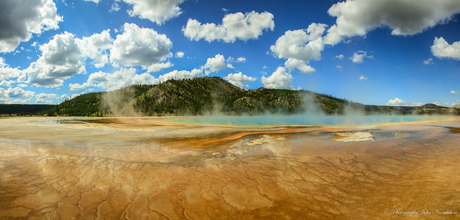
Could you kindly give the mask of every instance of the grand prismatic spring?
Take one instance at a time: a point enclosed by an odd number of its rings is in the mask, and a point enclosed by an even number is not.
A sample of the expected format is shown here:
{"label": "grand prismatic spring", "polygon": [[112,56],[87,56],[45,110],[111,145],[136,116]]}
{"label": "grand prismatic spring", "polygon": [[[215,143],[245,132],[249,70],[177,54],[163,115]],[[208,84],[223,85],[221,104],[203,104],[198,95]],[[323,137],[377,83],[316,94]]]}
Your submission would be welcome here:
{"label": "grand prismatic spring", "polygon": [[130,118],[5,118],[0,121],[0,219],[259,219],[398,219],[411,217],[421,219],[459,219],[460,204],[460,147],[460,119],[453,117],[372,117],[359,119],[323,118],[320,122],[305,119],[273,116],[271,121],[267,118],[248,117]]}

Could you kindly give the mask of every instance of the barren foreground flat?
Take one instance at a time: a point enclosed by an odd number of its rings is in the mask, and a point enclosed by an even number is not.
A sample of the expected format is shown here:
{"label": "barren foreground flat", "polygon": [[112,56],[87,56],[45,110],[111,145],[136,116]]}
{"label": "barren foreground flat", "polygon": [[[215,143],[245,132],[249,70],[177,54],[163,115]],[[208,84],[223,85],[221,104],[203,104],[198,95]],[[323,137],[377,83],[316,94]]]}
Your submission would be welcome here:
{"label": "barren foreground flat", "polygon": [[171,124],[165,123],[160,119],[115,118],[110,120],[79,118],[0,118],[0,219],[245,219],[398,219],[410,216],[421,219],[458,219],[460,215],[460,121],[456,119],[449,120],[361,127],[229,127]]}

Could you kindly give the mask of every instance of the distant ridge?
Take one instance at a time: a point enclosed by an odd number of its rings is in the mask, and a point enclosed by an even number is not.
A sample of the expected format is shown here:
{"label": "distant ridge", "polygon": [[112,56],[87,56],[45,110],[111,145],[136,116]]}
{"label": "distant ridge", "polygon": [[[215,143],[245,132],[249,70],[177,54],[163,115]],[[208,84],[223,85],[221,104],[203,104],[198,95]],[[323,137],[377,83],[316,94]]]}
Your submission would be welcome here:
{"label": "distant ridge", "polygon": [[48,110],[56,106],[54,105],[47,105],[39,104],[41,105],[31,104],[0,104],[0,115],[9,114],[30,114],[35,113],[41,111]]}
{"label": "distant ridge", "polygon": [[204,77],[198,78],[166,81],[157,85],[133,85],[109,92],[101,92],[84,94],[47,109],[42,109],[35,113],[39,115],[96,116],[105,116],[109,115],[122,116],[151,116],[174,115],[203,115],[209,113],[216,113],[228,115],[238,115],[245,114],[254,115],[267,113],[278,114],[293,114],[302,113],[307,111],[314,112],[320,111],[326,114],[343,114],[347,111],[358,111],[368,114],[460,114],[460,108],[450,108],[429,104],[420,107],[398,106],[387,106],[365,105],[326,95],[303,90],[270,89],[262,88],[251,90],[245,90],[235,86],[219,77]]}

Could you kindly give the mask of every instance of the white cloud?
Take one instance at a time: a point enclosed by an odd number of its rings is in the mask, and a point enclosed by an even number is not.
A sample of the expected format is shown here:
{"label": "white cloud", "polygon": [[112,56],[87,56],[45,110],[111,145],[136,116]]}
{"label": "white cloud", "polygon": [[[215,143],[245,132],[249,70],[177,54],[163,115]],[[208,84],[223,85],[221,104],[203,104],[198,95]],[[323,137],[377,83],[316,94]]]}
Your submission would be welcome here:
{"label": "white cloud", "polygon": [[460,94],[460,92],[459,91],[455,91],[453,90],[449,93],[454,94]]}
{"label": "white cloud", "polygon": [[40,48],[42,55],[36,62],[31,63],[29,67],[24,71],[29,74],[28,84],[29,82],[37,86],[52,87],[57,87],[62,85],[64,79],[71,77],[72,75],[86,73],[86,69],[84,64],[81,59],[82,53],[77,42],[71,33],[66,32],[62,34],[55,35],[53,39],[47,44],[41,45]]}
{"label": "white cloud", "polygon": [[16,86],[21,87],[28,87],[28,85],[26,84],[19,84]]}
{"label": "white cloud", "polygon": [[385,105],[390,106],[421,106],[422,104],[421,102],[417,102],[403,101],[402,99],[396,98],[392,100],[389,100],[387,104]]}
{"label": "white cloud", "polygon": [[306,74],[309,74],[315,72],[316,70],[310,66],[306,65],[304,61],[298,60],[294,58],[289,58],[285,63],[285,67],[288,68],[289,72],[290,72],[295,68],[296,68],[300,71]]}
{"label": "white cloud", "polygon": [[9,67],[10,66],[5,63],[4,64],[4,60],[1,56],[0,59],[0,80],[5,80],[11,78],[16,78],[20,76],[22,72],[22,71],[17,68],[13,68]]}
{"label": "white cloud", "polygon": [[450,45],[443,37],[438,38],[436,37],[432,46],[431,45],[431,50],[433,55],[439,58],[451,58],[456,60],[460,60],[460,41],[454,43]]}
{"label": "white cloud", "polygon": [[348,1],[339,2],[333,5],[328,11],[330,16],[337,17],[336,24],[329,29],[325,40],[325,44],[334,45],[342,41],[343,37],[364,36],[370,30],[383,26],[388,26],[392,31],[392,35],[411,35],[419,33],[440,23],[450,20],[454,14],[460,12],[460,1],[456,0],[442,0],[438,1],[426,0],[419,0],[415,3],[409,0],[346,0]]}
{"label": "white cloud", "polygon": [[216,56],[212,58],[208,58],[206,63],[203,68],[205,71],[206,75],[208,75],[210,73],[217,72],[222,69],[225,69],[226,65],[224,56],[220,54],[217,54]]}
{"label": "white cloud", "polygon": [[269,67],[264,65],[263,68],[264,69],[270,68]]}
{"label": "white cloud", "polygon": [[172,43],[166,35],[158,33],[152,29],[138,27],[136,24],[132,24],[124,23],[124,30],[122,34],[117,36],[116,40],[113,42],[113,46],[110,51],[110,59],[112,63],[119,63],[125,66],[150,65],[161,61],[170,55],[170,50],[172,46]]}
{"label": "white cloud", "polygon": [[0,3],[0,52],[9,52],[14,51],[21,41],[27,41],[31,38],[32,34],[40,34],[51,29],[58,29],[58,24],[63,18],[57,15],[57,9],[55,3],[51,0],[1,0]]}
{"label": "white cloud", "polygon": [[242,83],[246,83],[253,82],[258,78],[246,76],[240,72],[238,73],[231,73],[223,78],[232,84],[240,88],[245,88],[243,87],[249,88],[249,86]]}
{"label": "white cloud", "polygon": [[74,94],[69,98],[71,99],[75,98],[81,95],[82,94]]}
{"label": "white cloud", "polygon": [[[99,34],[95,34],[89,37],[85,37],[81,39],[75,38],[73,34],[67,32],[55,35],[48,43],[40,46],[39,48],[42,52],[41,57],[35,62],[31,63],[29,67],[24,72],[29,74],[28,83],[32,83],[37,86],[50,87],[57,87],[61,86],[64,80],[76,74],[86,74],[85,60],[88,58],[93,59],[93,63],[96,68],[102,68],[108,61],[108,56],[106,52],[111,46],[112,39],[110,37],[109,30],[106,30]],[[25,75],[21,75],[18,79],[18,82],[25,80]]]}
{"label": "white cloud", "polygon": [[222,21],[222,24],[218,25],[211,23],[202,24],[198,21],[194,19],[189,19],[186,25],[182,30],[185,36],[192,40],[198,41],[203,39],[209,42],[222,40],[227,43],[236,41],[237,39],[245,41],[252,39],[256,39],[263,34],[263,30],[269,29],[273,31],[274,29],[274,16],[268,12],[258,13],[254,11],[244,14],[240,12],[232,14],[226,14]]}
{"label": "white cloud", "polygon": [[368,80],[368,78],[363,76],[361,76],[360,75],[359,80]]}
{"label": "white cloud", "polygon": [[83,1],[88,1],[96,3],[96,4],[99,3],[100,0],[85,0]]}
{"label": "white cloud", "polygon": [[133,17],[136,16],[143,19],[147,19],[159,25],[163,24],[165,22],[182,14],[181,8],[178,6],[185,1],[183,0],[122,0],[126,3],[132,5],[133,9],[128,11],[129,15]]}
{"label": "white cloud", "polygon": [[82,39],[76,39],[83,57],[88,57],[94,60],[93,64],[97,68],[102,68],[105,64],[109,62],[108,56],[106,51],[112,47],[113,40],[110,36],[110,30],[105,30],[99,34],[94,34],[90,37],[85,37]]}
{"label": "white cloud", "polygon": [[184,52],[178,51],[180,52],[176,52],[175,55],[176,58],[183,58],[184,54]]}
{"label": "white cloud", "polygon": [[192,71],[180,70],[182,71],[175,70],[160,76],[159,79],[160,82],[164,82],[170,79],[188,79],[190,78],[203,76],[203,70],[201,69],[193,69]]}
{"label": "white cloud", "polygon": [[166,63],[159,63],[153,64],[143,69],[147,69],[147,73],[154,72],[158,72],[162,70],[163,69],[169,68],[174,66],[175,65],[169,62]]}
{"label": "white cloud", "polygon": [[460,100],[456,100],[458,101],[452,103],[452,106],[459,105],[460,105]]}
{"label": "white cloud", "polygon": [[321,60],[321,51],[325,48],[321,36],[328,25],[312,23],[308,28],[307,31],[303,30],[286,31],[284,35],[277,39],[276,43],[270,47],[270,50],[275,53],[278,58],[284,58],[286,59],[293,58],[304,61],[304,62],[308,62],[312,59]]}
{"label": "white cloud", "polygon": [[227,64],[227,68],[231,69],[235,69],[235,68],[232,64],[228,63]]}
{"label": "white cloud", "polygon": [[426,65],[433,64],[433,60],[434,59],[430,58],[426,60],[423,60],[423,63]]}
{"label": "white cloud", "polygon": [[246,60],[246,58],[244,57],[240,57],[238,58],[237,58],[236,62],[245,62]]}
{"label": "white cloud", "polygon": [[120,7],[118,3],[116,2],[114,2],[111,6],[111,10],[110,8],[109,12],[118,11],[120,10]]}
{"label": "white cloud", "polygon": [[365,51],[358,51],[354,53],[352,57],[350,57],[350,61],[351,59],[353,63],[362,63],[364,58],[368,58],[372,59],[373,57],[373,55],[367,56],[367,52]]}
{"label": "white cloud", "polygon": [[286,68],[282,67],[278,67],[277,69],[271,76],[267,77],[262,76],[261,81],[263,83],[265,88],[272,89],[289,89],[292,82],[293,77],[286,71]]}
{"label": "white cloud", "polygon": [[342,60],[344,57],[344,55],[342,54],[340,54],[334,57],[337,59]]}
{"label": "white cloud", "polygon": [[336,69],[340,71],[343,71],[343,68],[341,66],[337,65],[337,66],[333,68]]}
{"label": "white cloud", "polygon": [[443,105],[438,102],[433,102],[433,104],[440,106],[441,106]]}
{"label": "white cloud", "polygon": [[10,98],[16,98],[29,97],[33,97],[35,94],[35,92],[31,91],[26,91],[19,87],[15,87],[17,88],[10,88],[6,89],[0,88],[0,102],[5,103],[7,103],[8,102]]}
{"label": "white cloud", "polygon": [[136,84],[158,84],[159,80],[147,73],[140,74],[136,74],[136,69],[132,68],[128,69],[123,68],[113,73],[106,73],[101,71],[91,74],[88,78],[87,82],[80,84],[70,84],[71,90],[78,90],[86,88],[92,86],[108,89],[110,91],[114,90],[131,85]]}
{"label": "white cloud", "polygon": [[92,83],[89,83],[87,82],[82,84],[74,83],[76,84],[70,83],[69,86],[70,90],[73,91],[79,90],[92,86]]}
{"label": "white cloud", "polygon": [[34,97],[37,99],[46,99],[53,98],[57,98],[57,95],[55,94],[49,94],[42,93],[38,94]]}
{"label": "white cloud", "polygon": [[10,84],[15,83],[15,81],[9,80],[2,80],[4,81],[0,81],[0,86],[12,87],[10,86],[12,85]]}

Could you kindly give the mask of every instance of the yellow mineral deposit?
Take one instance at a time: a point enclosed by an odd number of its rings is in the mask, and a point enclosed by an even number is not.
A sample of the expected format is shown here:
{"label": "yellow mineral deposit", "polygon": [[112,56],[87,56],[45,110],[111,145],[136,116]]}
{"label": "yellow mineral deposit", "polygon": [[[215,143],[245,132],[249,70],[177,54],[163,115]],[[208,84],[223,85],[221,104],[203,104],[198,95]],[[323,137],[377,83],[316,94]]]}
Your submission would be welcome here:
{"label": "yellow mineral deposit", "polygon": [[24,118],[0,119],[0,219],[259,219],[399,219],[411,216],[423,219],[459,219],[460,204],[460,149],[459,120],[390,124],[361,127],[232,127],[177,124],[165,123],[158,119],[138,119],[84,120],[77,118]]}

